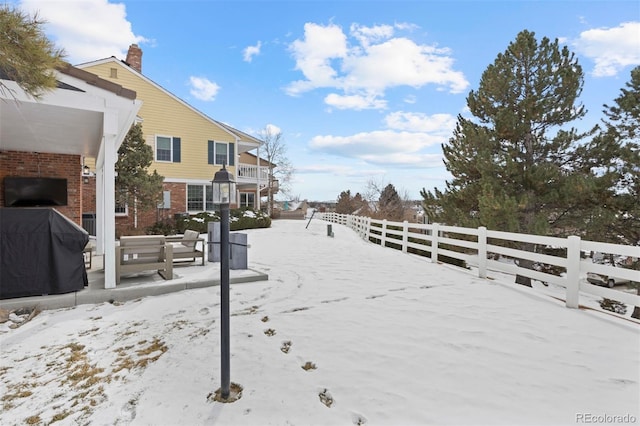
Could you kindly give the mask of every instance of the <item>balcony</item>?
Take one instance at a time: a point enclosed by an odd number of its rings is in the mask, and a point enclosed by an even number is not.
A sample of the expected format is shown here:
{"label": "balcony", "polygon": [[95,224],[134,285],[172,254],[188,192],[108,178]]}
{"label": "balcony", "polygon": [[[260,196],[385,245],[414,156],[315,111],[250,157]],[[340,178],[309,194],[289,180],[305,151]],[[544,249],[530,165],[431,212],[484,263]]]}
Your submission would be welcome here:
{"label": "balcony", "polygon": [[257,183],[259,178],[260,182],[265,184],[268,180],[269,174],[269,168],[267,167],[245,164],[237,164],[237,183]]}
{"label": "balcony", "polygon": [[[236,168],[237,170],[237,175],[236,180],[239,185],[248,184],[257,184],[259,177],[261,194],[266,195],[268,191],[267,183],[269,182],[269,168],[265,166],[261,166],[239,163]],[[277,179],[273,179],[271,187],[274,194],[278,192],[279,188],[279,183]]]}

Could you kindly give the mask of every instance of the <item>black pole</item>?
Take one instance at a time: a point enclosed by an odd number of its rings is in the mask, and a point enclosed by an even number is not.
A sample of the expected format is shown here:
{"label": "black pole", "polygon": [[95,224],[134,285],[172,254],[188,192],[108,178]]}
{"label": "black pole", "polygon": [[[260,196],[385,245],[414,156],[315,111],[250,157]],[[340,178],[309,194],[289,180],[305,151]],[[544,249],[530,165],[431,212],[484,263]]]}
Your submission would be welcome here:
{"label": "black pole", "polygon": [[221,256],[221,376],[222,380],[221,391],[221,397],[224,399],[228,398],[230,391],[230,332],[229,321],[230,317],[229,306],[229,203],[220,204],[221,220],[220,252]]}

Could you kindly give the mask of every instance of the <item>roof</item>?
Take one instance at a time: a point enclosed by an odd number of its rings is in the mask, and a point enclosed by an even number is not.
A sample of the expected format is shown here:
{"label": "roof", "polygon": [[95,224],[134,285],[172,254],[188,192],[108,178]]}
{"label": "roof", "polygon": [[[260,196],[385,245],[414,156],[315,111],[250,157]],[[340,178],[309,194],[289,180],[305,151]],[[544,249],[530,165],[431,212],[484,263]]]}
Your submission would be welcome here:
{"label": "roof", "polygon": [[75,67],[70,64],[66,63],[57,69],[59,70],[57,71],[82,80],[90,84],[113,93],[121,97],[134,100],[136,97],[136,92],[132,90],[107,80],[101,78],[94,74]]}
{"label": "roof", "polygon": [[236,129],[229,125],[216,120],[210,117],[174,94],[132,67],[126,61],[117,59],[114,55],[110,57],[75,65],[80,69],[111,62],[116,63],[122,66],[128,71],[133,73],[142,79],[176,100],[207,120],[221,128],[225,131],[230,134],[240,142],[246,142],[261,145],[265,142],[261,140],[237,129]]}

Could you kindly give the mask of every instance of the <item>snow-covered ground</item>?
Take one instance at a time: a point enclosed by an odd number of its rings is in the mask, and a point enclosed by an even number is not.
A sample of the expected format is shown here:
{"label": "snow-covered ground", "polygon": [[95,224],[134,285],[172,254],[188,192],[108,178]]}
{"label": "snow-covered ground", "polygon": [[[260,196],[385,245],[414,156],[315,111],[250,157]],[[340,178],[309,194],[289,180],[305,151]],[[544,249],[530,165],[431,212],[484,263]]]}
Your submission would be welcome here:
{"label": "snow-covered ground", "polygon": [[326,223],[314,219],[306,230],[307,221],[274,221],[271,229],[249,230],[249,266],[268,273],[270,281],[231,285],[231,381],[243,387],[241,399],[233,403],[214,402],[210,396],[220,385],[220,300],[218,287],[187,291],[118,304],[84,305],[76,308],[42,312],[23,326],[0,333],[0,425],[28,424],[163,425],[440,425],[449,424],[472,425],[572,425],[599,421],[640,423],[640,326],[630,320],[594,310],[574,310],[540,290],[515,286],[502,275],[483,280],[466,271],[367,243],[346,227],[333,224],[334,238],[326,237]]}

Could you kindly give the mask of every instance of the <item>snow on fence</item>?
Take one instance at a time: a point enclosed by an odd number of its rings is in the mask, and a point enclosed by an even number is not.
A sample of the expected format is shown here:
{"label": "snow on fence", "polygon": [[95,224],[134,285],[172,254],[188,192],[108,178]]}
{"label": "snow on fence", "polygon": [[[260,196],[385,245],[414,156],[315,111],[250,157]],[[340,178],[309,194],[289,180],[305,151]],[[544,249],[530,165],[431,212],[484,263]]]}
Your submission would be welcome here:
{"label": "snow on fence", "polygon": [[[447,257],[477,268],[479,278],[486,278],[487,270],[504,272],[558,285],[566,289],[566,307],[578,308],[580,291],[634,306],[640,306],[640,296],[591,284],[581,278],[590,272],[640,282],[640,273],[635,270],[594,263],[589,259],[585,259],[583,253],[600,253],[616,256],[626,256],[640,259],[640,247],[585,241],[576,236],[565,238],[530,235],[488,230],[484,226],[476,229],[436,224],[424,224],[378,220],[367,217],[341,214],[329,212],[321,214],[321,219],[346,226],[354,230],[364,239],[388,247],[429,257],[435,263],[440,258]],[[500,258],[523,259],[531,260],[538,267],[531,270],[499,260]],[[548,255],[513,247],[523,247],[521,243],[528,243],[532,247],[544,247]]]}

